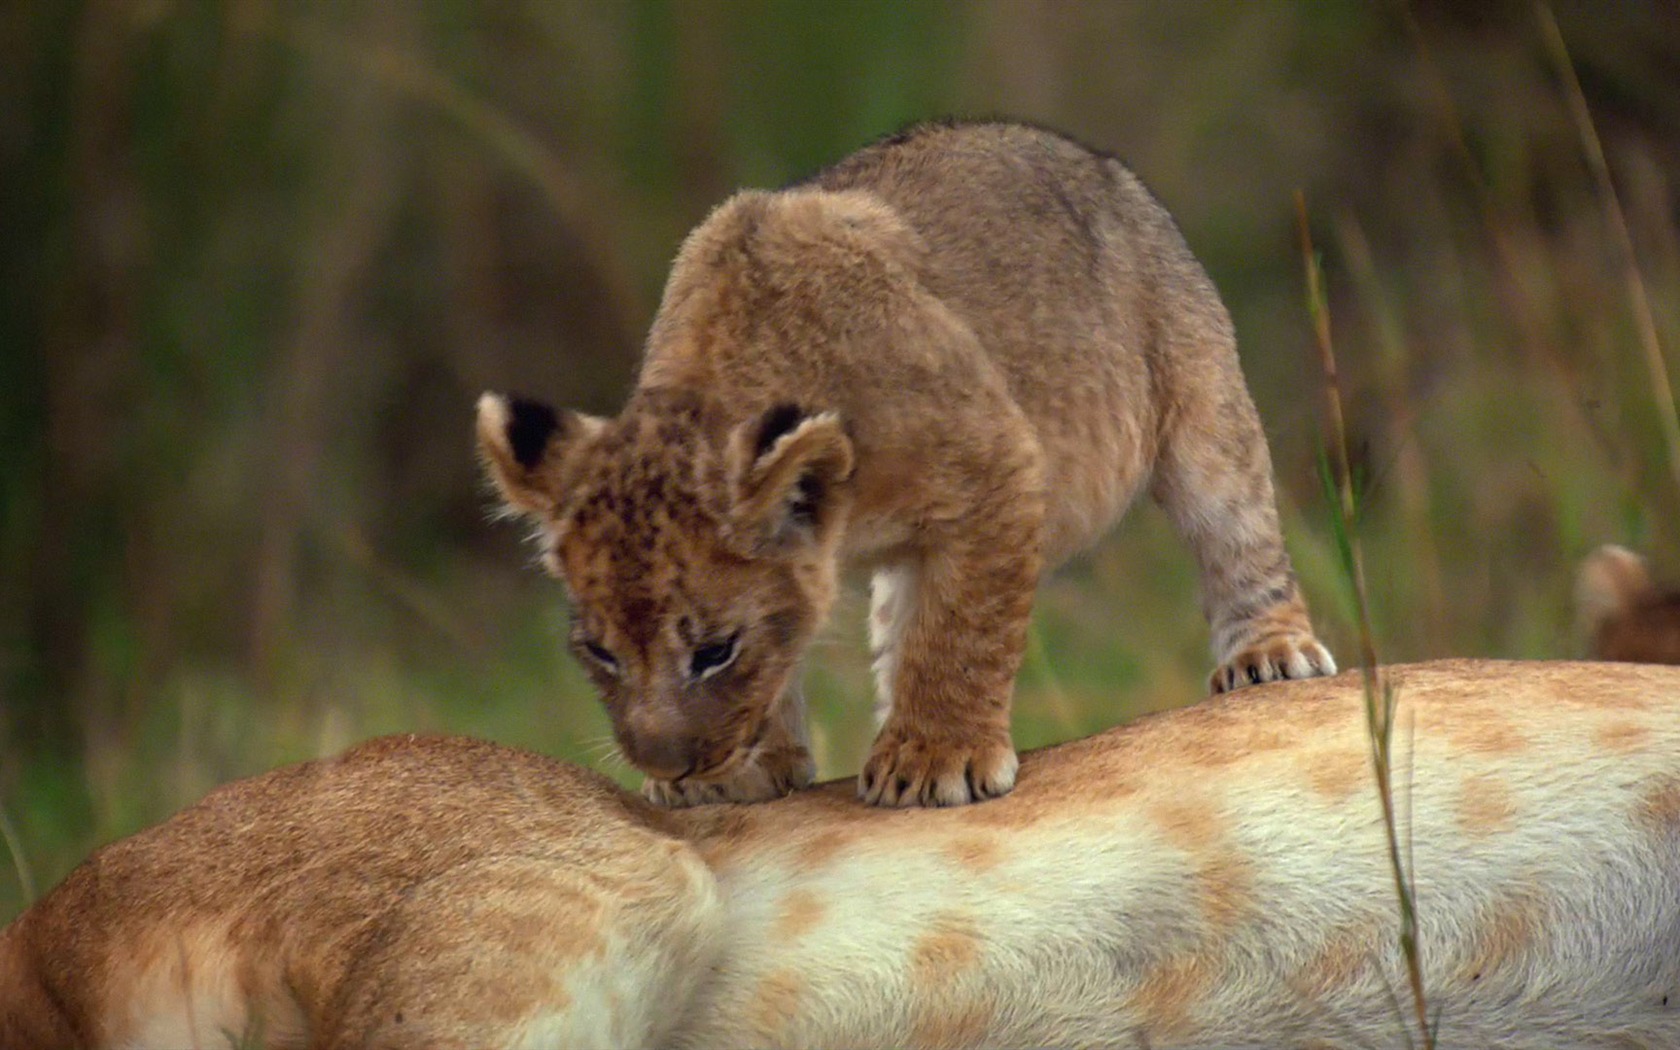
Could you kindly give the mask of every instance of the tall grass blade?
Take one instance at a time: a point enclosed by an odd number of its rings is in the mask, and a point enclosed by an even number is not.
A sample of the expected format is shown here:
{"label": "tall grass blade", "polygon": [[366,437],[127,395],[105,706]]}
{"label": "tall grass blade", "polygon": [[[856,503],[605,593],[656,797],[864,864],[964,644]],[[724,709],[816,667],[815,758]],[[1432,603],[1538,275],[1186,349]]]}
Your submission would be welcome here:
{"label": "tall grass blade", "polygon": [[1049,658],[1043,638],[1043,630],[1036,618],[1028,630],[1028,647],[1025,659],[1026,668],[1033,674],[1039,684],[1039,691],[1043,694],[1045,704],[1064,736],[1072,736],[1079,733],[1082,724],[1054,669],[1054,663]]}
{"label": "tall grass blade", "polygon": [[4,810],[0,808],[0,833],[3,837],[26,902],[35,901],[37,894],[33,873],[21,846],[21,841],[12,822]]}
{"label": "tall grass blade", "polygon": [[[1382,675],[1374,641],[1362,555],[1357,534],[1359,505],[1349,459],[1339,373],[1331,337],[1329,310],[1321,259],[1313,246],[1304,195],[1297,191],[1296,206],[1306,283],[1308,306],[1325,381],[1326,440],[1330,454],[1321,458],[1320,474],[1327,487],[1326,496],[1337,510],[1331,522],[1344,571],[1352,587],[1357,620],[1368,738],[1400,916],[1399,942],[1406,965],[1417,1029],[1425,1050],[1433,1050],[1435,1025],[1432,1021],[1423,981],[1414,892],[1402,853],[1395,811],[1392,770],[1392,743],[1396,698],[1392,685]],[[1412,1039],[1407,1025],[1408,1045]]]}
{"label": "tall grass blade", "polygon": [[1617,194],[1599,137],[1568,49],[1551,9],[1544,4],[1538,4],[1537,16],[1541,32],[1564,86],[1565,101],[1580,136],[1585,157],[1599,191],[1605,216],[1614,234],[1619,251],[1630,308],[1636,326],[1666,444],[1669,473],[1680,491],[1680,418],[1647,290],[1637,259],[1624,210]]}

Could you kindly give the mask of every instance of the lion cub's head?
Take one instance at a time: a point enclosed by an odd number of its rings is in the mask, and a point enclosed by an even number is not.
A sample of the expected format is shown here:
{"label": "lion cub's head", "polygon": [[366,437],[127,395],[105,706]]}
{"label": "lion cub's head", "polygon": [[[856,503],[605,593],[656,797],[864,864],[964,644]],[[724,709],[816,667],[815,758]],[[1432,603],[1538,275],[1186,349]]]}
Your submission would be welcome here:
{"label": "lion cub's head", "polygon": [[572,647],[602,692],[618,742],[628,759],[652,777],[669,780],[722,776],[752,751],[804,648],[832,604],[853,450],[837,416],[781,405],[734,423],[721,405],[688,391],[643,389],[615,421],[556,411],[535,402],[485,394],[478,405],[477,433],[481,456],[509,511],[535,520],[545,568],[565,583],[573,608]]}

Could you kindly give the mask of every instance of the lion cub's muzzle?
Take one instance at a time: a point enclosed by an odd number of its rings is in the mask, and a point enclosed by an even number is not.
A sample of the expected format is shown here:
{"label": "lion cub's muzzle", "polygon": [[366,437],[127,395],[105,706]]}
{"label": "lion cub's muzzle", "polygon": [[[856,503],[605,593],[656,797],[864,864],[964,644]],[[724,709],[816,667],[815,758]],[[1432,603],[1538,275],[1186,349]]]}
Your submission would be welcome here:
{"label": "lion cub's muzzle", "polygon": [[720,775],[746,758],[764,729],[762,724],[755,727],[737,726],[729,733],[702,732],[695,719],[686,718],[680,713],[637,707],[615,720],[615,734],[620,748],[627,760],[647,775],[658,779],[679,780],[688,777],[704,778]]}
{"label": "lion cub's muzzle", "polygon": [[707,741],[692,731],[679,719],[640,709],[632,709],[621,719],[615,720],[615,735],[621,750],[628,761],[650,777],[669,780],[678,780],[695,772],[709,749]]}
{"label": "lion cub's muzzle", "polygon": [[694,766],[680,777],[670,778],[651,775],[644,781],[643,795],[658,804],[673,807],[728,802],[757,802],[777,798],[809,785],[814,780],[815,766],[807,747],[800,740],[789,737],[785,726],[766,718],[732,744],[727,738],[713,741],[709,747],[702,747]]}

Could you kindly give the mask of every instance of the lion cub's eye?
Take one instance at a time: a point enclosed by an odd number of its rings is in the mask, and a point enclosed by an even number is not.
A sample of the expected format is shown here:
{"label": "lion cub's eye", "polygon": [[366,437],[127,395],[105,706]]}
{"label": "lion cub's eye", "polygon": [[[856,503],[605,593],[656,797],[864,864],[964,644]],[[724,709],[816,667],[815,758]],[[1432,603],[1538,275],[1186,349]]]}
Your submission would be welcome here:
{"label": "lion cub's eye", "polygon": [[616,675],[619,669],[617,658],[608,650],[599,644],[589,641],[584,641],[583,647],[587,654],[606,671]]}
{"label": "lion cub's eye", "polygon": [[691,676],[696,679],[702,679],[720,671],[729,665],[736,656],[738,633],[720,642],[706,645],[695,650],[691,658]]}

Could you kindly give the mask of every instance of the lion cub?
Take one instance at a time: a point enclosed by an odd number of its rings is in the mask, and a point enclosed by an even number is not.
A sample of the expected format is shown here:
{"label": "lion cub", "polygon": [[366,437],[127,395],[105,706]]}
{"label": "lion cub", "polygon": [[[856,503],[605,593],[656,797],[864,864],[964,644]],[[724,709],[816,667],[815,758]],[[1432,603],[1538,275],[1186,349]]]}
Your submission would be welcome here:
{"label": "lion cub", "polygon": [[601,689],[621,748],[648,777],[645,793],[664,804],[769,798],[809,782],[812,772],[795,675],[802,653],[831,606],[842,562],[872,572],[871,630],[880,731],[859,779],[863,798],[887,806],[959,804],[1007,793],[1016,775],[1009,707],[1040,575],[1106,531],[1147,482],[1196,555],[1218,664],[1213,689],[1334,672],[1333,658],[1315,638],[1280,535],[1267,443],[1240,371],[1231,323],[1214,288],[1163,208],[1119,161],[1034,127],[990,123],[922,125],[867,147],[806,182],[779,192],[744,191],[723,203],[685,240],[672,269],[633,395],[614,421],[486,394],[477,409],[480,451],[509,508],[540,523],[546,568],[566,583],[576,616],[572,644]]}

